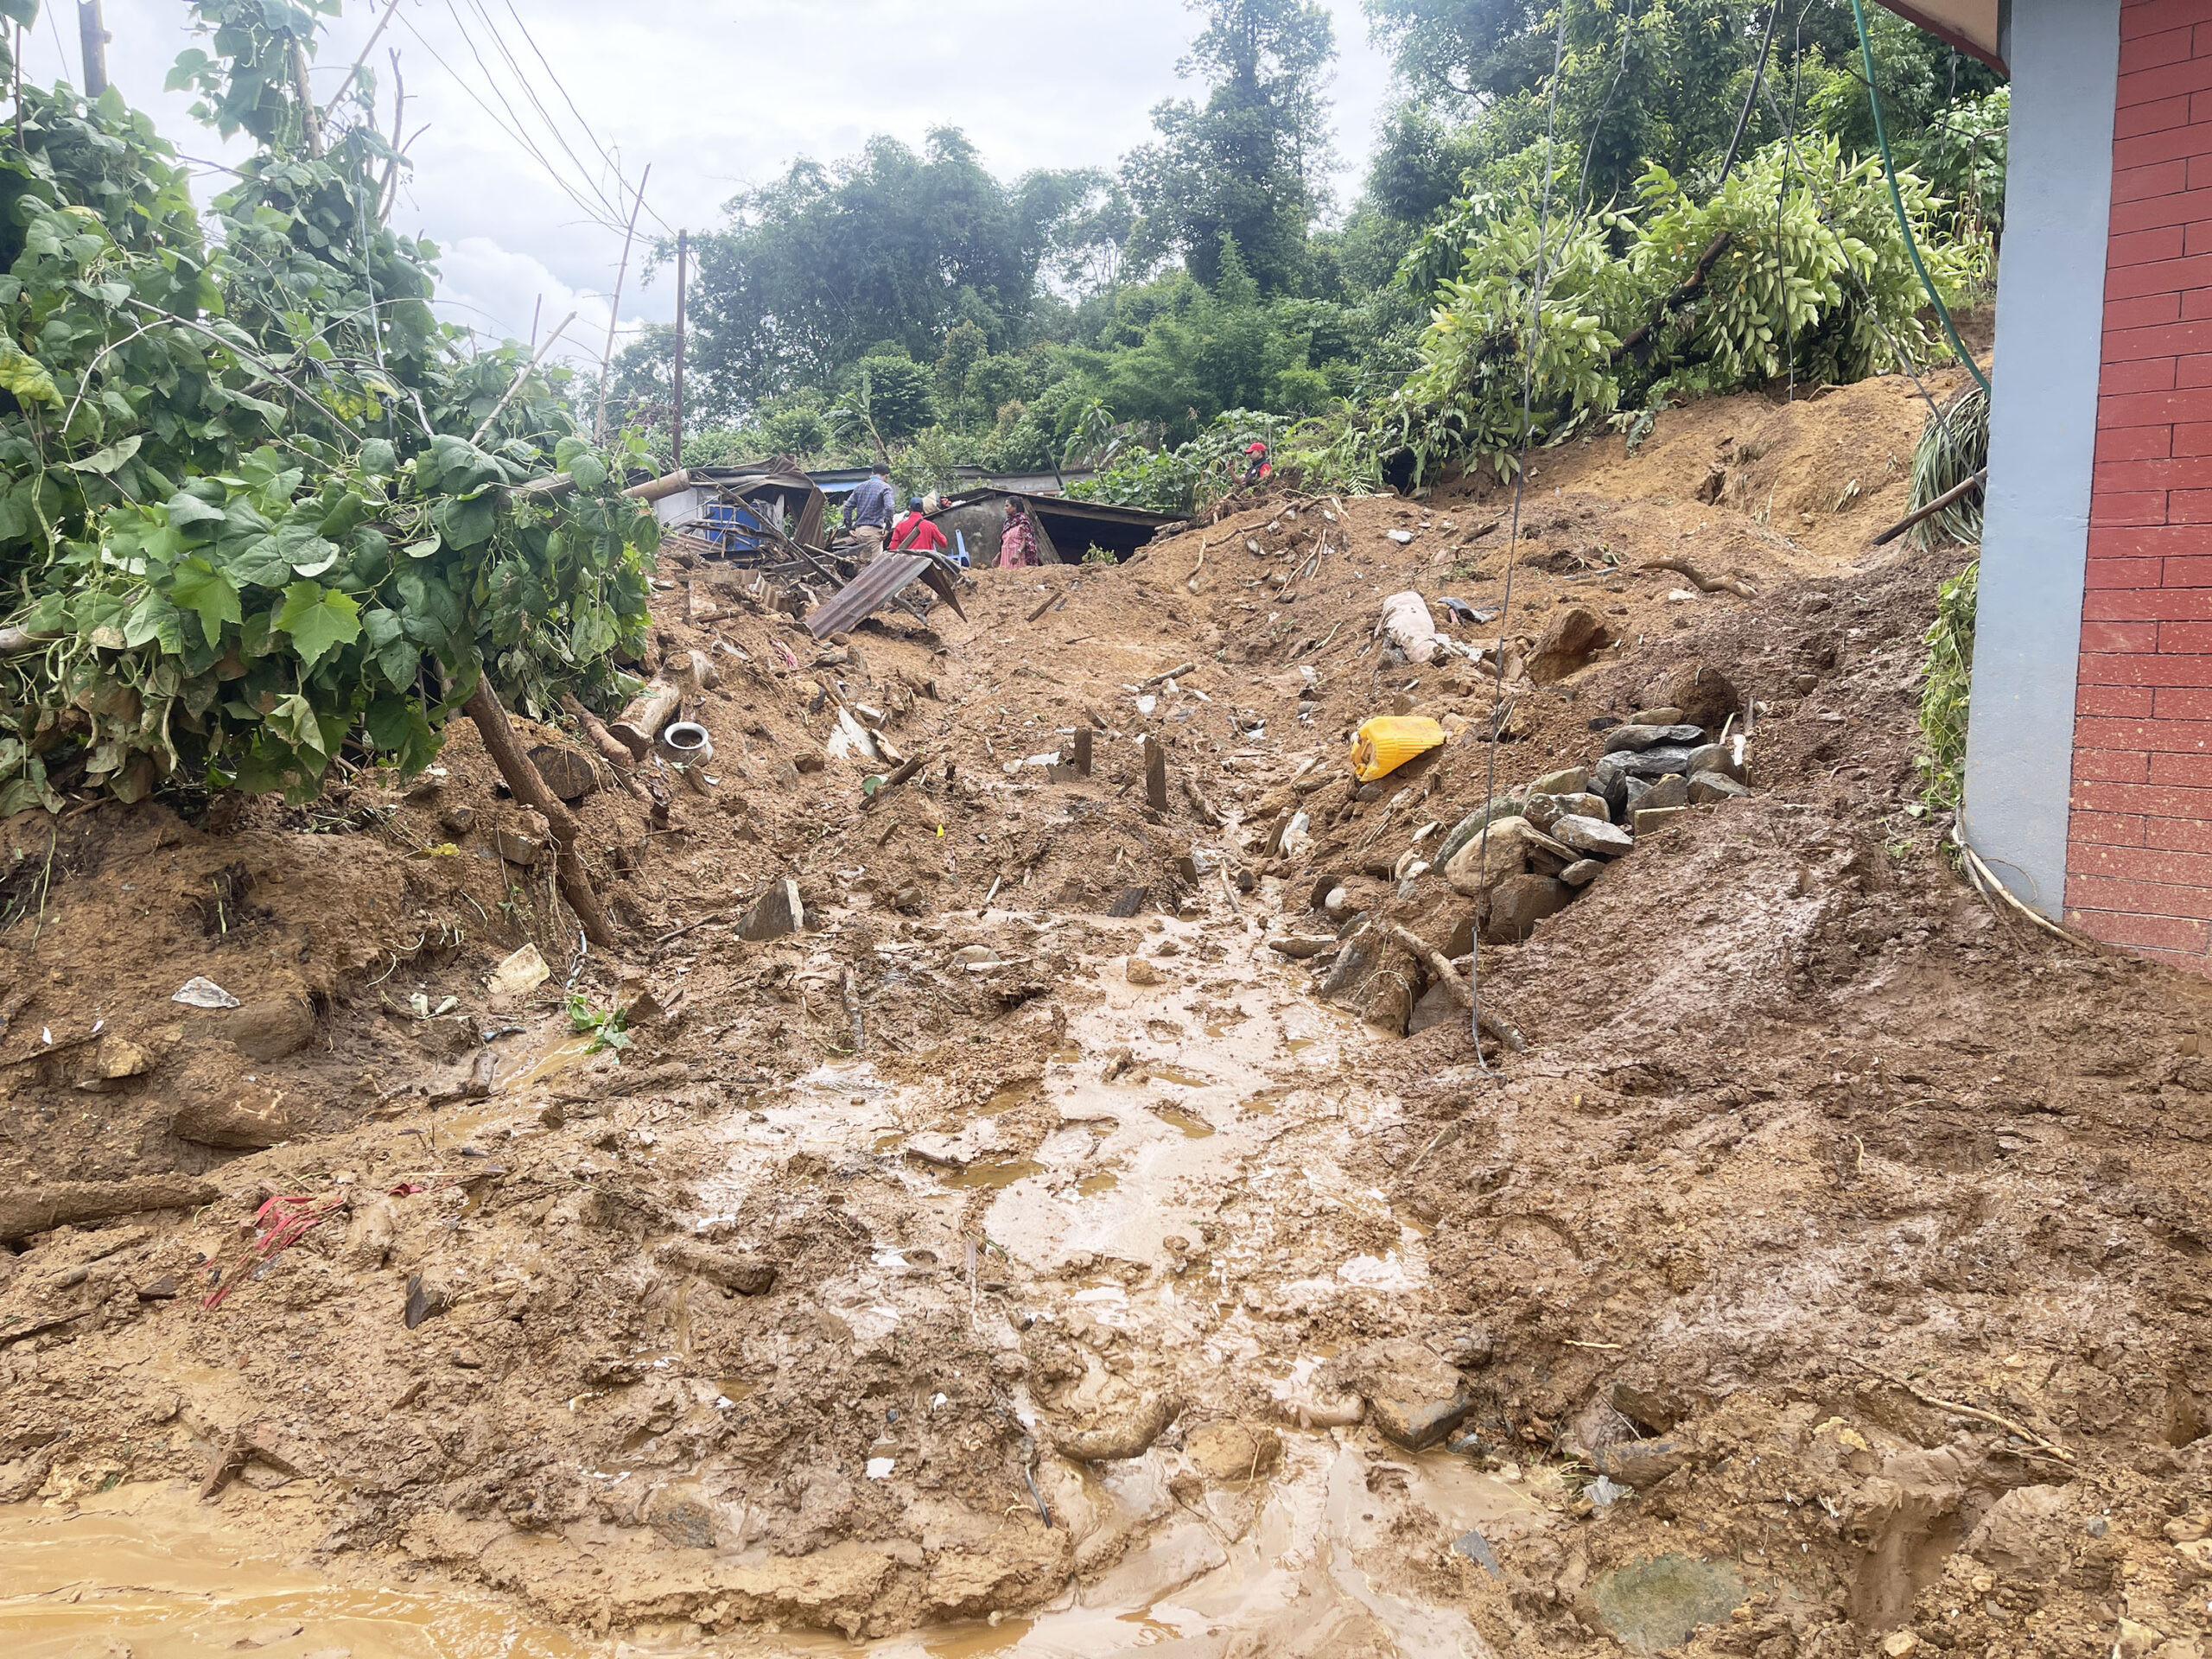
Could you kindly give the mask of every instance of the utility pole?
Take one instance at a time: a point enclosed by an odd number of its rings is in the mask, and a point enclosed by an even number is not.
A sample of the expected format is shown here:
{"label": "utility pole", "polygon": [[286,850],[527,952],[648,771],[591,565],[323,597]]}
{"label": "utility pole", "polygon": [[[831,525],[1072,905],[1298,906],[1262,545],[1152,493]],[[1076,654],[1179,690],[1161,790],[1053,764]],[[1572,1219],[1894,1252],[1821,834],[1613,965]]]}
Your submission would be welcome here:
{"label": "utility pole", "polygon": [[102,16],[101,0],[79,0],[78,10],[83,62],[83,88],[87,99],[97,99],[108,87],[105,47],[111,37],[105,29]]}
{"label": "utility pole", "polygon": [[679,229],[677,249],[676,333],[673,378],[672,470],[681,470],[683,429],[686,296],[688,269],[688,229]]}

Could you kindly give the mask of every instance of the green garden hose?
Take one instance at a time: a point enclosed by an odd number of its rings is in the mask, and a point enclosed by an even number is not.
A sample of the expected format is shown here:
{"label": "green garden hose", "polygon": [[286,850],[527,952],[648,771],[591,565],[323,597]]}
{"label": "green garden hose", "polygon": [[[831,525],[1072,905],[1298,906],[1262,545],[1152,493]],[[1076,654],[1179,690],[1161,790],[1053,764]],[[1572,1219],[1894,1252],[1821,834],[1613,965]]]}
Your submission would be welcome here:
{"label": "green garden hose", "polygon": [[1887,137],[1876,78],[1876,68],[1862,0],[1851,0],[1857,26],[1877,138],[1897,221],[1912,264],[1942,324],[1954,351],[1986,393],[1991,392],[1990,382],[1961,341],[1947,306],[1936,288],[1923,261],[1901,195],[1895,164]]}

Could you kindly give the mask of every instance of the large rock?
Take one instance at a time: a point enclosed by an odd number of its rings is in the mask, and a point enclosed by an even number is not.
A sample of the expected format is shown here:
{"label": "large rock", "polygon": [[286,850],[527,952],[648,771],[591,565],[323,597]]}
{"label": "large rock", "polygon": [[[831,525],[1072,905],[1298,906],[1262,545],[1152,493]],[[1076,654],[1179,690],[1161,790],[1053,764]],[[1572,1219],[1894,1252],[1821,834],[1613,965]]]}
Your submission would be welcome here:
{"label": "large rock", "polygon": [[1612,728],[1605,735],[1604,752],[1607,753],[1648,749],[1662,744],[1677,746],[1699,744],[1704,734],[1702,728],[1687,724],[1659,725],[1628,724]]}
{"label": "large rock", "polygon": [[1633,849],[1634,838],[1629,832],[1611,823],[1590,817],[1567,816],[1554,823],[1550,832],[1554,839],[1577,853],[1595,856],[1618,856]]}
{"label": "large rock", "polygon": [[1620,751],[1605,753],[1593,768],[1592,786],[1597,792],[1606,792],[1598,787],[1599,780],[1612,775],[1654,779],[1670,774],[1687,775],[1693,769],[1692,760],[1703,750],[1686,745],[1667,744],[1637,751]]}
{"label": "large rock", "polygon": [[1702,662],[1690,662],[1664,671],[1643,686],[1637,701],[1645,708],[1669,708],[1679,709],[1681,721],[1711,730],[1719,730],[1732,714],[1741,714],[1742,699],[1733,683],[1719,671]]}
{"label": "large rock", "polygon": [[1965,1552],[2009,1578],[2024,1582],[2047,1579],[2069,1561],[2075,1529],[2066,1524],[2069,1499],[2065,1487],[2038,1485],[2009,1490],[1990,1508],[1965,1541]]}
{"label": "large rock", "polygon": [[1701,772],[1692,776],[1687,782],[1686,798],[1688,804],[1700,805],[1715,804],[1726,799],[1748,798],[1752,792],[1743,785],[1719,772]]}
{"label": "large rock", "polygon": [[767,942],[798,931],[804,925],[804,912],[796,881],[786,879],[772,882],[766,893],[742,915],[739,930],[741,938],[749,942]]}
{"label": "large rock", "polygon": [[1523,815],[1535,827],[1548,831],[1561,817],[1577,814],[1603,819],[1610,819],[1610,806],[1603,797],[1582,792],[1568,794],[1532,794]]}
{"label": "large rock", "polygon": [[1486,836],[1478,830],[1445,861],[1445,878],[1454,890],[1470,896],[1483,896],[1509,876],[1519,874],[1525,869],[1531,837],[1538,833],[1525,817],[1515,816],[1498,818],[1489,824]]}
{"label": "large rock", "polygon": [[1691,804],[1688,779],[1679,775],[1670,775],[1655,782],[1639,794],[1636,791],[1639,780],[1630,780],[1633,810],[1653,810],[1685,806]]}
{"label": "large rock", "polygon": [[1420,975],[1412,956],[1384,934],[1370,918],[1363,918],[1345,935],[1336,959],[1321,982],[1320,994],[1325,1001],[1357,1014],[1365,1023],[1397,1035],[1406,1033],[1413,1009],[1412,988]]}
{"label": "large rock", "polygon": [[1693,748],[1683,768],[1686,776],[1705,772],[1719,773],[1738,782],[1745,782],[1745,769],[1736,760],[1733,743],[1700,745]]}
{"label": "large rock", "polygon": [[303,999],[285,997],[247,1003],[228,1015],[219,1027],[222,1035],[245,1057],[266,1063],[281,1059],[308,1046],[315,1030],[315,1014]]}
{"label": "large rock", "polygon": [[1484,825],[1504,818],[1521,815],[1525,797],[1516,792],[1497,796],[1484,806],[1465,816],[1446,836],[1440,844],[1435,863],[1446,866],[1456,854],[1479,834]]}
{"label": "large rock", "polygon": [[226,1149],[254,1150],[274,1146],[289,1138],[291,1122],[280,1101],[254,1102],[207,1094],[178,1107],[171,1117],[171,1130],[178,1138],[193,1143]]}
{"label": "large rock", "polygon": [[1542,794],[1556,795],[1581,793],[1588,789],[1591,770],[1587,766],[1570,767],[1538,777],[1529,787],[1530,796]]}
{"label": "large rock", "polygon": [[1317,1378],[1325,1394],[1351,1389],[1366,1399],[1373,1422],[1386,1436],[1408,1450],[1419,1451],[1442,1440],[1472,1411],[1475,1402],[1460,1372],[1415,1338],[1395,1338],[1370,1344],[1328,1363]]}
{"label": "large rock", "polygon": [[1611,630],[1598,614],[1585,606],[1572,606],[1554,615],[1538,643],[1535,656],[1527,669],[1530,678],[1541,685],[1563,679],[1587,664],[1594,656],[1614,642]]}
{"label": "large rock", "polygon": [[1517,944],[1528,938],[1538,923],[1566,907],[1574,895],[1559,877],[1531,874],[1507,877],[1492,891],[1482,938],[1491,944]]}

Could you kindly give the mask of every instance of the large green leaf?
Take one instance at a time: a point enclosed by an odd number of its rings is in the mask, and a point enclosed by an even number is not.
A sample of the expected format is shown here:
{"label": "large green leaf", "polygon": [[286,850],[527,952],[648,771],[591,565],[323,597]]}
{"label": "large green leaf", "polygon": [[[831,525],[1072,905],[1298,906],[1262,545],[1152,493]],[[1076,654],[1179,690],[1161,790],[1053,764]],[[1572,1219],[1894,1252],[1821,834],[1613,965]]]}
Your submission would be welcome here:
{"label": "large green leaf", "polygon": [[219,644],[222,627],[226,623],[238,623],[243,619],[238,593],[227,573],[216,569],[203,556],[187,559],[173,574],[168,591],[175,604],[198,613],[206,639],[211,646]]}
{"label": "large green leaf", "polygon": [[277,628],[291,634],[296,652],[310,669],[332,649],[357,641],[362,633],[358,605],[350,596],[307,580],[289,586],[275,622]]}

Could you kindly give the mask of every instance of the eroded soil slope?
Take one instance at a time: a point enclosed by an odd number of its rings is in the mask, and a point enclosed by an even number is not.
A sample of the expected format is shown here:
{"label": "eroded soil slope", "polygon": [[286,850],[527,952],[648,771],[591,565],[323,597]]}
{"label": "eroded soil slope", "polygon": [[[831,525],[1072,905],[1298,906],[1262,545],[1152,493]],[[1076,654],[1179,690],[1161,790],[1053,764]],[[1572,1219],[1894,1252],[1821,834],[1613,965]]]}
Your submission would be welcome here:
{"label": "eroded soil slope", "polygon": [[[2205,1270],[2212,1078],[2199,981],[2050,938],[1965,887],[1914,804],[1919,636],[1960,554],[1866,545],[1900,511],[1922,407],[1910,382],[1882,379],[1788,406],[1740,397],[1670,413],[1632,456],[1614,438],[1539,456],[1516,539],[1498,488],[1454,484],[1426,500],[1266,498],[1109,569],[977,574],[967,614],[874,621],[826,651],[733,573],[667,563],[658,651],[710,654],[709,793],[666,776],[672,824],[611,785],[583,804],[592,869],[629,934],[620,959],[578,951],[533,840],[463,726],[436,775],[401,789],[364,772],[308,810],[99,810],[7,825],[14,918],[0,941],[0,1189],[185,1177],[184,1207],[23,1236],[0,1262],[0,1491],[10,1529],[178,1513],[345,1583],[488,1587],[595,1643],[659,1650],[1240,1654],[1792,1654],[2192,1655],[2212,1623],[2212,1283]],[[1748,780],[1641,822],[1612,779],[1633,850],[1535,865],[1484,906],[1447,880],[1442,843],[1478,806],[1570,834],[1528,791],[1573,794],[1630,715],[1666,706]],[[1382,712],[1436,715],[1452,739],[1427,761],[1362,790],[1345,764],[1351,728]],[[1415,664],[1376,634],[1383,598],[1414,588],[1463,652]],[[155,1626],[67,1624],[45,1592],[0,1606],[0,1628],[51,1643],[96,1627],[166,1653]],[[1479,1057],[1437,957],[1526,1040]],[[626,1049],[588,1053],[563,1004],[632,1013]],[[486,977],[527,943],[553,971],[519,996]],[[841,708],[892,746],[875,761],[836,753]],[[276,1196],[314,1225],[283,1249],[255,1214]],[[199,1010],[170,999],[199,975],[243,1006]],[[331,1646],[310,1616],[269,1652]],[[791,881],[804,926],[763,934]],[[213,1607],[183,1627],[229,1642]]]}

